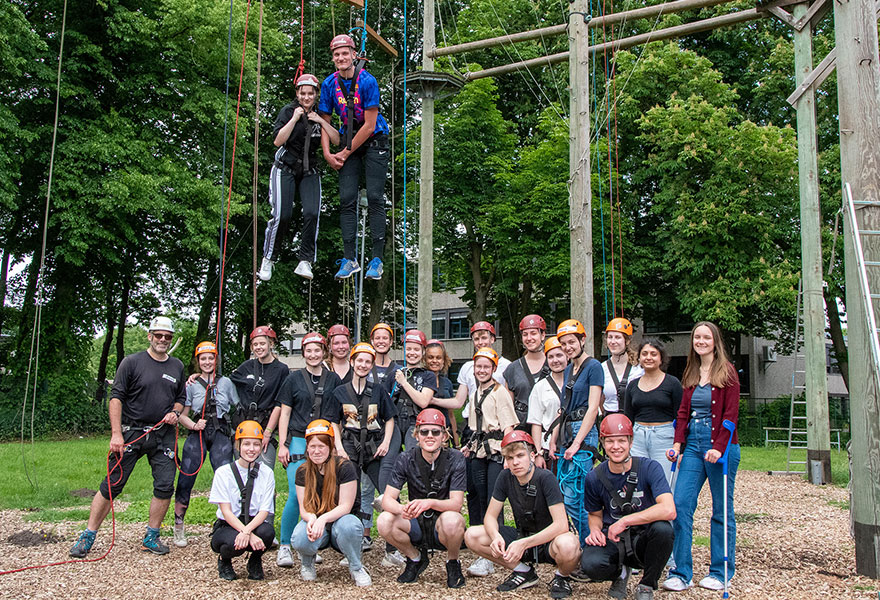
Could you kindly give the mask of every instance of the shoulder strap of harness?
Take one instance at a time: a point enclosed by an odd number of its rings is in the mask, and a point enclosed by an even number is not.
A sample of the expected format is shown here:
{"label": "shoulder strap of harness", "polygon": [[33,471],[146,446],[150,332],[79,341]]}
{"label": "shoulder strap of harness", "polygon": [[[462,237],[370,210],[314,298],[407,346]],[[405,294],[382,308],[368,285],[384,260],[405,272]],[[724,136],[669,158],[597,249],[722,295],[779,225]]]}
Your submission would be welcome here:
{"label": "shoulder strap of harness", "polygon": [[474,433],[474,439],[477,440],[477,445],[483,445],[487,459],[492,453],[488,442],[489,438],[488,432],[483,430],[483,413],[482,406],[489,394],[498,387],[497,382],[493,382],[492,386],[487,388],[478,396],[479,390],[476,391],[474,397],[474,408],[476,419],[476,429]]}
{"label": "shoulder strap of harness", "polygon": [[[577,373],[570,377],[563,390],[558,392],[560,396],[560,407],[558,417],[551,423],[545,435],[546,440],[555,427],[564,428],[568,422],[571,411],[571,404],[573,400],[573,387],[585,369],[586,363],[580,368]],[[560,428],[560,436],[557,443],[561,443],[564,441],[561,436],[565,432]],[[559,390],[552,378],[549,378],[554,389]]]}
{"label": "shoulder strap of harness", "polygon": [[367,431],[369,407],[372,396],[372,383],[364,380],[364,388],[359,402],[355,392],[353,382],[346,384],[345,389],[353,405],[357,407],[359,418],[359,443],[357,463],[359,471],[362,469],[365,462],[367,435]]}
{"label": "shoulder strap of harness", "polygon": [[327,374],[327,370],[321,364],[321,374],[319,378],[318,384],[316,389],[312,382],[311,373],[304,368],[300,370],[307,391],[312,400],[312,404],[309,421],[320,418],[320,414],[324,391],[324,387]]}
{"label": "shoulder strap of harness", "polygon": [[242,522],[246,525],[250,522],[251,518],[249,512],[250,505],[252,497],[254,485],[259,473],[259,462],[254,462],[248,473],[247,483],[243,482],[236,463],[230,464],[231,469],[241,495],[241,511],[239,517]]}
{"label": "shoulder strap of harness", "polygon": [[635,510],[632,503],[632,498],[639,481],[639,477],[643,461],[638,457],[632,457],[632,465],[627,475],[623,489],[619,490],[615,489],[606,473],[608,461],[605,461],[606,469],[601,469],[602,464],[597,469],[597,476],[610,497],[610,501],[612,508],[618,509],[623,515],[632,514]]}
{"label": "shoulder strap of harness", "polygon": [[532,477],[526,485],[521,485],[514,475],[511,472],[511,495],[516,495],[517,502],[524,511],[520,516],[514,515],[517,528],[525,537],[537,533],[537,525],[535,511],[535,507],[538,489],[534,481],[534,466]]}
{"label": "shoulder strap of harness", "polygon": [[[357,58],[354,62],[354,71],[351,83],[345,95],[346,99],[347,122],[345,140],[347,149],[351,151],[352,147],[353,134],[355,127],[354,90],[361,72],[366,63],[365,58]],[[344,91],[345,89],[338,80],[340,76],[337,71],[337,82]]]}
{"label": "shoulder strap of harness", "polygon": [[618,378],[614,367],[609,358],[608,365],[608,370],[618,394],[618,407],[622,410],[620,403],[622,400],[623,393],[627,385],[630,374],[631,374],[632,366],[628,361],[622,378]]}
{"label": "shoulder strap of harness", "polygon": [[216,378],[209,383],[203,377],[199,376],[196,380],[205,389],[205,397],[202,409],[202,416],[209,415],[216,431],[221,429],[217,413],[216,398]]}

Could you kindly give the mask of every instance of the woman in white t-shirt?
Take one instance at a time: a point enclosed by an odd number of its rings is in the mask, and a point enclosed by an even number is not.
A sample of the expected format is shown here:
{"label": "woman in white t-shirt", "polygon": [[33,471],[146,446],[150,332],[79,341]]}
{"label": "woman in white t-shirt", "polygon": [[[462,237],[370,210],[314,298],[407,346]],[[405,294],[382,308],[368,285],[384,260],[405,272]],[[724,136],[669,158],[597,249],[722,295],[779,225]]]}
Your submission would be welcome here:
{"label": "woman in white t-shirt", "polygon": [[[219,577],[231,581],[237,578],[231,560],[250,550],[250,556],[247,563],[248,579],[263,580],[262,555],[271,544],[275,535],[273,522],[267,519],[274,507],[275,478],[271,469],[258,460],[262,451],[263,429],[256,421],[243,421],[236,429],[235,444],[240,456],[237,461],[221,466],[215,473],[209,498],[210,503],[218,505],[217,517],[211,537],[211,549],[219,554],[218,563]],[[243,508],[243,495],[249,506]]]}
{"label": "woman in white t-shirt", "polygon": [[539,450],[535,460],[536,466],[550,470],[555,473],[555,446],[551,436],[544,434],[550,430],[551,426],[558,416],[564,384],[564,373],[568,360],[557,337],[553,336],[547,339],[544,344],[544,350],[551,375],[540,380],[536,383],[529,396],[528,405],[527,423],[531,425],[531,436],[537,442]]}
{"label": "woman in white t-shirt", "polygon": [[631,346],[633,327],[630,321],[624,318],[614,318],[608,324],[605,331],[604,342],[609,351],[610,357],[601,364],[604,374],[603,401],[602,406],[603,416],[623,411],[622,402],[627,383],[641,376],[645,372],[638,364],[638,357],[636,351]]}

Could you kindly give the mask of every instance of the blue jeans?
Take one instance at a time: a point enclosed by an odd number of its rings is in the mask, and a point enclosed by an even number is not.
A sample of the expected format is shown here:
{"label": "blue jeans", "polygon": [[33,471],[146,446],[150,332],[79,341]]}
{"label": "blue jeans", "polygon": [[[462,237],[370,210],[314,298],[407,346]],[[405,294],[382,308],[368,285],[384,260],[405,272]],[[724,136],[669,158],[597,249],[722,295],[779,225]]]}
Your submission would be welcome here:
{"label": "blue jeans", "polygon": [[650,426],[635,423],[633,441],[631,452],[631,456],[651,458],[656,461],[663,467],[667,482],[671,485],[672,472],[670,463],[665,454],[671,449],[674,442],[674,430],[672,424]]}
{"label": "blue jeans", "polygon": [[[586,474],[593,468],[593,458],[587,450],[579,450],[570,461],[560,457],[558,462],[557,473],[566,511],[577,529],[580,545],[584,546],[586,537],[589,533],[588,514],[584,506],[584,491]],[[598,447],[598,431],[595,424],[585,438],[584,443],[589,446]],[[576,436],[582,424],[582,421],[575,421],[571,423],[574,436]],[[566,448],[559,448],[560,453],[564,454]]]}
{"label": "blue jeans", "polygon": [[[710,531],[710,544],[711,558],[709,576],[724,582],[723,506],[722,502],[724,477],[721,463],[710,463],[704,460],[705,453],[712,448],[710,440],[711,432],[711,419],[691,419],[686,445],[682,455],[676,487],[675,500],[677,517],[673,524],[674,532],[673,556],[675,560],[675,566],[669,573],[669,577],[677,577],[689,583],[693,577],[692,541],[693,537],[693,519],[698,497],[704,483],[708,479],[713,504]],[[733,500],[735,478],[740,459],[740,446],[731,443],[728,458],[727,530],[728,534],[728,577],[732,579],[735,569],[734,555],[736,534]]]}
{"label": "blue jeans", "polygon": [[303,563],[314,565],[314,560],[317,552],[330,546],[342,553],[348,559],[350,572],[362,569],[361,554],[361,547],[363,535],[363,526],[359,519],[353,514],[346,514],[333,523],[327,525],[323,534],[319,539],[313,542],[308,539],[306,521],[300,521],[294,529],[291,539],[291,544],[294,549],[301,554]]}
{"label": "blue jeans", "polygon": [[[299,466],[303,464],[304,458],[294,462],[290,462],[286,470],[289,490],[289,494],[281,516],[281,533],[280,538],[281,544],[286,545],[290,544],[290,540],[294,527],[299,519],[299,506],[297,498],[295,483],[295,475]],[[306,447],[306,442],[304,438],[296,437],[292,437],[290,441],[289,451],[291,455],[305,455]]]}

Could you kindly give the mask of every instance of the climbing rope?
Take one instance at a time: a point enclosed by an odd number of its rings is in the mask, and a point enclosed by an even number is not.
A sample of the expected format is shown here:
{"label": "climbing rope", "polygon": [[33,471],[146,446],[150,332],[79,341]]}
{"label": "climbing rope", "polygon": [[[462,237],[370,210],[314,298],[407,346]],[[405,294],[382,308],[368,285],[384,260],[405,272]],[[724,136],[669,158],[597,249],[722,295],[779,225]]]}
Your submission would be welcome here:
{"label": "climbing rope", "polygon": [[[252,282],[252,328],[256,329],[258,320],[257,309],[257,266],[258,256],[257,252],[258,232],[258,206],[257,201],[259,177],[259,153],[260,105],[261,73],[261,50],[263,19],[263,0],[259,2],[260,8],[258,35],[255,108],[255,124],[253,150],[252,210],[253,216],[252,271],[253,275]],[[302,60],[302,45],[301,47],[301,62]]]}
{"label": "climbing rope", "polygon": [[[299,76],[305,72],[304,49],[304,17],[305,13],[304,8],[304,0],[301,0],[300,23],[300,60],[297,69],[296,75],[294,79],[295,83]],[[314,53],[314,46],[312,50]],[[261,6],[262,8],[262,1]],[[261,22],[262,24],[262,17]]]}
{"label": "climbing rope", "polygon": [[403,329],[405,330],[407,326],[407,216],[407,103],[407,69],[408,47],[408,11],[407,0],[404,0],[404,27],[403,70],[403,114],[402,118],[403,140],[403,254],[402,258],[403,274]]}

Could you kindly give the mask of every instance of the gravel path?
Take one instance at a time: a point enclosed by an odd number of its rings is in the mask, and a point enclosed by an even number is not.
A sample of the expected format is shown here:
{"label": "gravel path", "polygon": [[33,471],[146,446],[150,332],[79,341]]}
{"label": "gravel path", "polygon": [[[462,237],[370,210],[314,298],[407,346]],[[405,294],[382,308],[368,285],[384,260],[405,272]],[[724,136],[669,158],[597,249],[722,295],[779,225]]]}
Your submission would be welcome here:
{"label": "gravel path", "polygon": [[[274,550],[264,560],[268,580],[261,582],[219,580],[216,573],[216,556],[210,551],[207,526],[190,527],[190,545],[162,557],[143,554],[138,550],[144,524],[123,524],[117,529],[117,543],[106,560],[91,563],[62,565],[3,576],[3,598],[28,598],[187,599],[268,598],[315,599],[344,598],[408,599],[549,598],[544,585],[514,594],[499,594],[493,588],[507,575],[499,573],[483,579],[468,578],[466,586],[458,591],[445,588],[444,556],[438,554],[418,584],[402,585],[393,581],[399,571],[380,568],[381,553],[376,550],[364,555],[374,581],[372,588],[356,589],[346,569],[337,565],[339,555],[331,550],[324,551],[325,564],[318,567],[318,581],[308,584],[299,580],[298,567],[283,569],[274,566]],[[847,500],[847,490],[834,487],[819,488],[793,477],[771,477],[763,473],[743,471],[738,474],[736,504],[738,519],[737,573],[731,588],[731,597],[738,599],[782,599],[877,598],[880,582],[855,575],[853,543],[849,535],[849,512],[841,507]],[[65,559],[70,545],[83,524],[79,522],[45,523],[25,522],[21,511],[0,511],[0,571]],[[9,537],[24,530],[54,534],[64,541],[26,548],[9,543]],[[708,487],[700,498],[695,536],[709,538]],[[575,584],[575,597],[606,598],[607,584]],[[695,589],[679,594],[658,592],[656,598],[697,599],[721,597],[721,593]],[[695,581],[707,573],[708,547],[699,545],[694,547]],[[109,521],[99,535],[91,556],[101,556],[110,541]],[[546,582],[552,575],[551,568],[543,565],[539,573]],[[244,558],[234,562],[239,575],[245,574]],[[464,551],[463,565],[471,563],[472,555]]]}

